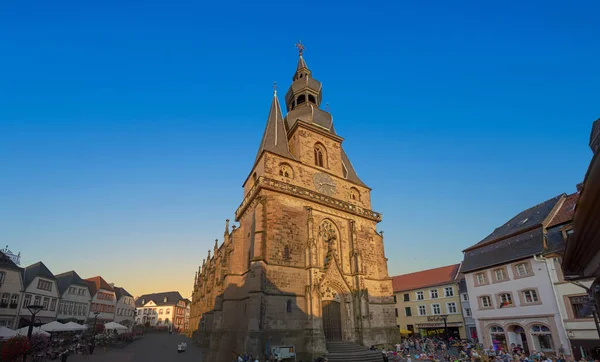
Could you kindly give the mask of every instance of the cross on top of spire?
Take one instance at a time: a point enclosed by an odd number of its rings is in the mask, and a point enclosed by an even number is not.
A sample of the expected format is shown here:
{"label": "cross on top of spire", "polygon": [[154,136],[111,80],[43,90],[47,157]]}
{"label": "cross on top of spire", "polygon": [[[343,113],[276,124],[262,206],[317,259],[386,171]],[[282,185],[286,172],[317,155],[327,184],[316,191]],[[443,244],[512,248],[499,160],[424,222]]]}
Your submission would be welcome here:
{"label": "cross on top of spire", "polygon": [[273,85],[274,94],[278,93],[277,92],[278,87],[276,81],[275,82],[274,80]]}
{"label": "cross on top of spire", "polygon": [[302,56],[303,54],[303,52],[305,48],[301,41],[300,41],[296,44],[295,45],[299,52],[299,56]]}

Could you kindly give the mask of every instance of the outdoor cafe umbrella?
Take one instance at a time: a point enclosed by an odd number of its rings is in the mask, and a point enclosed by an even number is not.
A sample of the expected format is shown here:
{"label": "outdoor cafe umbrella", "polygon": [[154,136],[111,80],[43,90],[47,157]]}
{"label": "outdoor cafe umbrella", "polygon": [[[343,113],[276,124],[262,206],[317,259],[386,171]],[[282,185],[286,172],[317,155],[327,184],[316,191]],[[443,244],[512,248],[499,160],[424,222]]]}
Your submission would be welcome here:
{"label": "outdoor cafe umbrella", "polygon": [[17,335],[17,332],[13,331],[13,330],[8,328],[4,326],[1,326],[0,329],[0,339],[8,339]]}
{"label": "outdoor cafe umbrella", "polygon": [[70,329],[70,330],[74,331],[78,331],[87,329],[87,326],[83,325],[70,321],[64,325]]}
{"label": "outdoor cafe umbrella", "polygon": [[45,324],[41,326],[41,329],[47,332],[59,332],[69,331],[73,330],[69,328],[69,327],[62,323],[56,321],[52,321],[52,322]]}
{"label": "outdoor cafe umbrella", "polygon": [[[41,334],[46,336],[50,336],[50,333],[47,332],[40,329],[42,328],[39,327],[34,327],[32,331],[32,334]],[[27,336],[29,328],[28,326],[26,327],[24,327],[17,330],[16,331],[17,334]]]}
{"label": "outdoor cafe umbrella", "polygon": [[104,327],[108,330],[128,330],[128,328],[127,327],[115,322],[108,322],[110,323],[106,323]]}

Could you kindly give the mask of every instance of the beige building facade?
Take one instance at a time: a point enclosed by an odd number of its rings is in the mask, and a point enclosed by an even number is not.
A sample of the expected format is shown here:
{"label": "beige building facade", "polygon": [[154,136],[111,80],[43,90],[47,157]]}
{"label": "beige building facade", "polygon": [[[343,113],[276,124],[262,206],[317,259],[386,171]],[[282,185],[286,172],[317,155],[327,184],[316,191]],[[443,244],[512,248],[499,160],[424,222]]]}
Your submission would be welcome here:
{"label": "beige building facade", "polygon": [[460,299],[459,285],[456,280],[459,264],[453,265],[394,277],[394,290],[396,305],[396,318],[397,324],[405,336],[409,330],[412,335],[450,337],[463,339],[467,337]]}
{"label": "beige building facade", "polygon": [[315,79],[301,56],[290,88],[285,97],[287,116],[283,117],[276,93],[273,98],[265,132],[254,164],[244,184],[244,198],[235,215],[240,227],[226,228],[223,244],[209,251],[195,279],[191,318],[194,339],[212,351],[208,359],[217,361],[228,360],[233,350],[263,356],[267,345],[294,345],[299,359],[312,359],[327,352],[327,343],[331,341],[349,341],[367,345],[392,342],[400,338],[395,323],[392,284],[389,278],[383,244],[383,234],[376,231],[382,215],[371,210],[370,189],[359,179],[342,147],[343,138],[335,132],[331,114],[319,108],[322,97],[322,85]]}

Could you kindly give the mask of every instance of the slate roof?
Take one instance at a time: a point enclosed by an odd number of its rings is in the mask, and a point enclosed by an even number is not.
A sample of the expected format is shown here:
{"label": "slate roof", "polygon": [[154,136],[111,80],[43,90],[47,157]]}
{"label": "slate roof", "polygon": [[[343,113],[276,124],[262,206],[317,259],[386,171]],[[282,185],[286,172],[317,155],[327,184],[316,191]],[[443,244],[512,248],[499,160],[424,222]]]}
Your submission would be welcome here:
{"label": "slate roof", "polygon": [[531,228],[541,224],[548,216],[557,203],[566,194],[560,194],[535,206],[525,210],[516,215],[503,225],[497,228],[488,236],[473,246],[465,250],[466,251],[480,246],[489,242],[503,238]]}
{"label": "slate roof", "polygon": [[22,268],[21,268],[12,261],[13,260],[4,254],[5,253],[0,252],[0,269],[5,269],[18,271],[22,271]]}
{"label": "slate roof", "polygon": [[109,284],[100,276],[94,276],[96,277],[87,278],[85,279],[86,283],[88,286],[90,291],[90,295],[93,296],[96,294],[99,289],[103,289],[109,291],[114,291],[113,287]]}
{"label": "slate roof", "polygon": [[48,268],[41,261],[24,268],[23,278],[24,282],[24,288],[27,288],[29,285],[37,276],[52,280],[56,280],[56,278]]}
{"label": "slate roof", "polygon": [[459,285],[459,294],[465,293],[469,293],[468,292],[466,281],[464,278],[460,278]]}
{"label": "slate roof", "polygon": [[460,263],[446,266],[412,273],[395,276],[392,279],[394,292],[399,292],[440,285],[447,284],[454,282],[460,267]]}
{"label": "slate roof", "polygon": [[86,282],[74,271],[67,271],[69,272],[62,273],[55,276],[58,282],[58,287],[61,296],[71,285],[76,285],[83,286],[87,288],[88,286]]}
{"label": "slate roof", "polygon": [[496,242],[491,243],[475,249],[471,249],[464,252],[464,259],[461,271],[465,273],[472,271],[519,260],[530,257],[533,255],[538,254],[544,251],[544,236],[542,226]]}
{"label": "slate roof", "polygon": [[134,297],[123,288],[121,287],[114,287],[114,290],[116,295],[116,299],[117,301],[121,299],[121,297],[125,296]]}
{"label": "slate roof", "polygon": [[567,196],[565,200],[560,209],[549,223],[547,228],[551,228],[558,225],[564,224],[573,220],[576,205],[579,198],[580,193],[577,192]]}
{"label": "slate roof", "polygon": [[288,143],[287,134],[278,98],[275,91],[270,109],[266,127],[263,136],[255,161],[256,163],[264,151],[269,151],[286,158],[294,160],[295,159],[289,150]]}
{"label": "slate roof", "polygon": [[[173,305],[177,304],[179,301],[184,299],[179,292],[175,291],[168,292],[163,292],[157,293],[145,294],[137,298],[135,302],[136,307],[142,307],[151,300],[158,306]],[[165,296],[168,299],[165,303]]]}

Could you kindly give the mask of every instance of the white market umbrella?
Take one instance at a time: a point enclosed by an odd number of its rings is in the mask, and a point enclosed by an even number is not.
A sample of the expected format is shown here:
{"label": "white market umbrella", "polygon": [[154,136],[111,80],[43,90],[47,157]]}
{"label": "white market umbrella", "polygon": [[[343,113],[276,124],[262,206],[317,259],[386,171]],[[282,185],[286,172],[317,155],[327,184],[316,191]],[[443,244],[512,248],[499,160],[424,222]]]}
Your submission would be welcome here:
{"label": "white market umbrella", "polygon": [[45,324],[41,326],[41,329],[47,332],[56,332],[71,331],[71,329],[64,324],[61,323],[56,321],[52,321],[52,322]]}
{"label": "white market umbrella", "polygon": [[[41,334],[46,336],[50,336],[50,333],[44,331],[39,327],[34,327],[32,333],[33,334]],[[16,332],[17,334],[27,336],[29,327],[23,327],[23,328],[16,330]]]}
{"label": "white market umbrella", "polygon": [[127,327],[115,322],[109,322],[104,325],[105,329],[110,330],[128,330],[128,328]]}
{"label": "white market umbrella", "polygon": [[4,326],[1,326],[0,329],[0,339],[8,339],[17,335],[17,332]]}
{"label": "white market umbrella", "polygon": [[65,326],[69,328],[69,330],[75,331],[79,331],[87,329],[88,327],[84,325],[81,325],[77,323],[71,321],[65,324]]}

